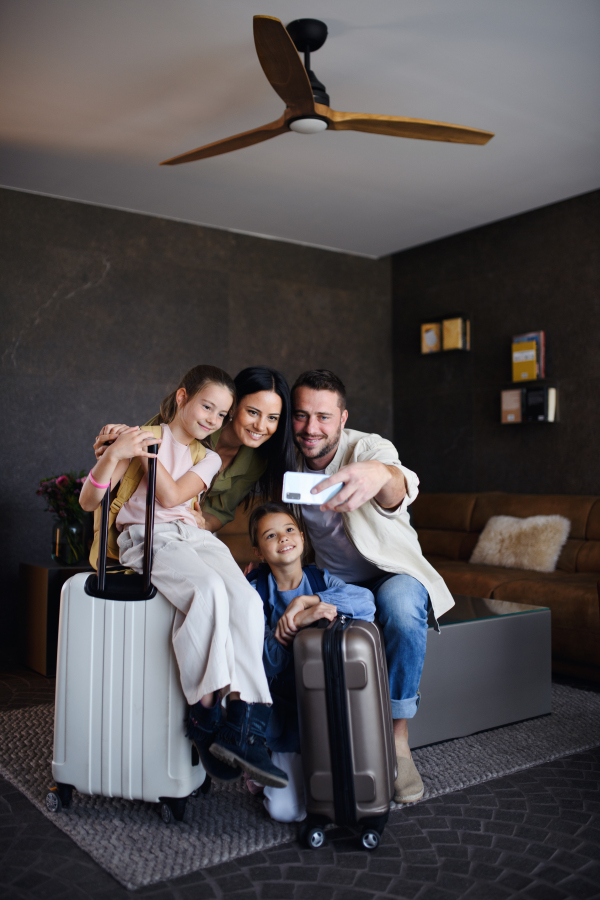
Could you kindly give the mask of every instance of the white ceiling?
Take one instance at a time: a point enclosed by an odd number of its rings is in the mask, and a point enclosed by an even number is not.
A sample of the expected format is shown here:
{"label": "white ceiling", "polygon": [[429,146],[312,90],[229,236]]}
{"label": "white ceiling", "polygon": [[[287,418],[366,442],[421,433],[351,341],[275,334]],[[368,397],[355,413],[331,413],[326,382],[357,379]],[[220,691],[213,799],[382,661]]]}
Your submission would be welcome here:
{"label": "white ceiling", "polygon": [[[376,257],[544,205],[600,187],[600,3],[596,0],[341,0],[81,0],[2,0],[0,7],[0,83],[4,84],[0,120],[0,183],[5,186]],[[268,83],[256,58],[252,35],[252,14],[275,15],[285,23],[297,17],[319,17],[328,23],[330,34],[326,45],[311,58],[314,71],[327,87],[333,108],[441,120],[497,132],[488,146],[465,146],[345,132],[307,136],[290,133],[248,149],[176,167],[157,167],[160,160],[278,118],[284,106]]]}

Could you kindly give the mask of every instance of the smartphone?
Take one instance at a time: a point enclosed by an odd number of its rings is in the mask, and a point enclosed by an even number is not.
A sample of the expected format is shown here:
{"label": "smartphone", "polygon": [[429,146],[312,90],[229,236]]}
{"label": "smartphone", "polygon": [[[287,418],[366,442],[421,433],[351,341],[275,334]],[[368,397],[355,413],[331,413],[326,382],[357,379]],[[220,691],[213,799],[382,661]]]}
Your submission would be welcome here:
{"label": "smartphone", "polygon": [[310,494],[311,489],[320,482],[329,477],[329,475],[294,472],[289,471],[284,474],[283,489],[283,501],[291,503],[309,505],[321,505],[327,502],[342,489],[343,483],[336,484],[329,488],[317,494]]}

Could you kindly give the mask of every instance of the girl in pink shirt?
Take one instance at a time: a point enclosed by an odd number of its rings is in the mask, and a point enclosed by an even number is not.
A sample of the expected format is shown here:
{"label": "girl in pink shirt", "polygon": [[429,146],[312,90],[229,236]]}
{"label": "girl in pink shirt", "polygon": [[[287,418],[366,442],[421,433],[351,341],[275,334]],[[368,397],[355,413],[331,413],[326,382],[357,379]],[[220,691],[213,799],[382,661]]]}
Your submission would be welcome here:
{"label": "girl in pink shirt", "polygon": [[[220,457],[207,446],[205,457],[193,466],[190,445],[194,440],[203,442],[226,422],[235,400],[235,386],[225,371],[211,366],[197,366],[184,376],[178,388],[163,401],[160,408],[161,440],[138,428],[124,428],[97,461],[81,491],[80,502],[85,510],[95,510],[101,503],[105,492],[118,484],[133,457],[140,457],[147,473],[148,447],[158,442],[155,523],[151,581],[177,609],[173,629],[173,643],[184,693],[189,703],[188,734],[196,746],[208,774],[225,782],[241,775],[240,765],[259,782],[272,787],[287,787],[287,775],[271,763],[265,740],[271,699],[262,661],[264,626],[262,603],[256,591],[248,584],[226,546],[209,531],[198,528],[190,507],[193,499],[205,492],[221,466]],[[137,571],[142,571],[147,475],[120,510],[116,521],[119,531],[120,562]],[[221,698],[229,696],[227,722],[223,717]]]}

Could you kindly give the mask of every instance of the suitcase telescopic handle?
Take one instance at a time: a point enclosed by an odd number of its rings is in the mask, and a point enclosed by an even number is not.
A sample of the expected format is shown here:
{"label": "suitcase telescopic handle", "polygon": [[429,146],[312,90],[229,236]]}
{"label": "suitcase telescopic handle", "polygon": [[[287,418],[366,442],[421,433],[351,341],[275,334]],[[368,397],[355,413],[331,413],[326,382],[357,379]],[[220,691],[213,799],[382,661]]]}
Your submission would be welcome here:
{"label": "suitcase telescopic handle", "polygon": [[[156,457],[153,457],[148,460],[149,464],[148,473],[148,483],[145,522],[143,570],[143,588],[145,593],[151,590],[151,576],[155,507],[156,479]],[[148,447],[148,453],[158,453],[158,445],[155,444]]]}
{"label": "suitcase telescopic handle", "polygon": [[97,583],[99,591],[104,591],[106,586],[106,570],[109,516],[110,502],[110,487],[108,487],[105,492],[102,502],[101,511],[101,522],[97,569]]}
{"label": "suitcase telescopic handle", "polygon": [[[143,585],[144,593],[149,592],[151,587],[151,572],[153,541],[155,503],[156,483],[156,457],[149,458],[148,481],[145,521],[143,571]],[[97,586],[99,591],[104,591],[106,587],[106,572],[109,516],[110,504],[110,488],[107,488],[102,501],[100,535],[97,574]],[[158,453],[158,444],[148,446],[148,453]]]}

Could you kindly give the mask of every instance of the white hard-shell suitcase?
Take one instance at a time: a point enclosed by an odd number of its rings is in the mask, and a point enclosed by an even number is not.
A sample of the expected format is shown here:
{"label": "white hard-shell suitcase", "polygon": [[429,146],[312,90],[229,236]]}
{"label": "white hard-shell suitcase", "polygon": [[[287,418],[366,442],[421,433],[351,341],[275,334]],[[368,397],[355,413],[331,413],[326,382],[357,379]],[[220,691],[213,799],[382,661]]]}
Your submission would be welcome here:
{"label": "white hard-shell suitcase", "polygon": [[182,690],[171,637],[175,609],[150,582],[155,486],[155,459],[150,460],[143,575],[106,573],[109,491],[103,500],[98,575],[76,574],[65,583],[61,593],[52,774],[57,785],[47,794],[46,805],[51,812],[70,807],[73,789],[85,794],[156,802],[164,822],[183,818],[187,798],[198,790],[207,791],[210,785],[195,748],[185,736],[187,705]]}

